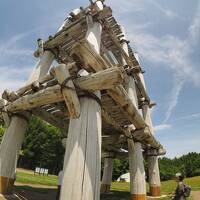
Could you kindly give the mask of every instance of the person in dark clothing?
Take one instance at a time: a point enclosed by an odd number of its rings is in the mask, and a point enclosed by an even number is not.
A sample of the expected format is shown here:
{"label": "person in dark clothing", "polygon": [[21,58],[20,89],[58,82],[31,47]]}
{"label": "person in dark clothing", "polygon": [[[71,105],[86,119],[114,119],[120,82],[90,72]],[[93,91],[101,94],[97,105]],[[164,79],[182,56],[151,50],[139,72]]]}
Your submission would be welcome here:
{"label": "person in dark clothing", "polygon": [[175,181],[177,182],[177,186],[175,192],[175,196],[171,199],[174,200],[186,200],[186,197],[184,195],[184,185],[183,180],[184,178],[182,174],[181,173],[177,173],[175,177]]}

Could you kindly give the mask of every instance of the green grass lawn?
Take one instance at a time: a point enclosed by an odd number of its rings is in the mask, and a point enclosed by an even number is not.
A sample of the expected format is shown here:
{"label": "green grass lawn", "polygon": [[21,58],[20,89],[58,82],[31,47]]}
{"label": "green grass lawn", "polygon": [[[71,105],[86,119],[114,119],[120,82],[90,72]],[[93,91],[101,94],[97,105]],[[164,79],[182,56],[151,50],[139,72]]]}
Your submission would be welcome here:
{"label": "green grass lawn", "polygon": [[34,175],[34,173],[30,174],[32,173],[18,172],[17,171],[16,181],[20,183],[38,184],[43,185],[52,186],[56,186],[57,184],[57,176],[49,175],[48,176],[44,175],[45,176],[41,175],[37,175],[39,174]]}
{"label": "green grass lawn", "polygon": [[[168,181],[162,182],[162,193],[164,194],[168,194],[173,193],[174,189],[175,191],[176,185],[176,184],[174,180],[172,180]],[[200,176],[196,177],[190,178],[187,178],[184,180],[186,184],[190,185],[192,188],[192,190],[200,190]],[[113,184],[112,182],[112,190],[121,191],[129,191],[130,186],[129,183],[114,182]],[[148,186],[147,189],[148,191]]]}
{"label": "green grass lawn", "polygon": [[[18,171],[17,173],[17,177],[16,181],[20,183],[24,183],[35,184],[50,186],[56,186],[57,184],[57,176],[48,175],[50,176],[35,175],[29,171],[27,174],[26,171]],[[112,191],[117,193],[117,191],[122,192],[118,194],[121,195],[125,197],[129,194],[130,187],[130,183],[114,182],[112,184]],[[162,182],[162,186],[161,191],[162,189],[162,194],[172,194],[176,187],[176,185],[175,181],[171,180],[172,181],[168,181]],[[200,190],[200,176],[198,177],[189,178],[185,179],[185,182],[192,187],[192,190]],[[171,198],[165,198],[162,200],[167,200]],[[148,188],[147,186],[147,190],[148,192]]]}

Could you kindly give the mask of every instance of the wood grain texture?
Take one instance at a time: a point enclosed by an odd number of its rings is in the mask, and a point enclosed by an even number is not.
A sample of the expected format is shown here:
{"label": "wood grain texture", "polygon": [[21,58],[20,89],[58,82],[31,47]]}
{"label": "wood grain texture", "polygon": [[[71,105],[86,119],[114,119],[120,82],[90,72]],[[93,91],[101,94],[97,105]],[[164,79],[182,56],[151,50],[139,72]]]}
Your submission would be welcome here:
{"label": "wood grain texture", "polygon": [[[11,120],[9,126],[6,130],[1,143],[0,148],[0,176],[2,177],[6,177],[9,179],[14,179],[16,168],[19,151],[21,147],[24,137],[26,130],[27,124],[27,120],[24,120],[26,119],[19,117],[15,116],[11,118]],[[27,84],[29,84],[32,82],[45,75],[49,69],[53,59],[49,59],[53,57],[51,53],[50,52],[46,52],[37,64],[28,80]],[[10,185],[11,184],[7,184],[4,189],[5,191],[9,191]]]}
{"label": "wood grain texture", "polygon": [[68,69],[67,68],[65,64],[61,64],[55,68],[55,75],[57,79],[59,84],[62,85],[61,90],[63,96],[67,107],[69,112],[70,118],[78,118],[80,115],[80,104],[73,81],[70,78],[67,83],[63,85],[64,81],[71,77]]}
{"label": "wood grain texture", "polygon": [[[70,199],[78,200],[82,199],[86,200],[98,200],[100,196],[100,177],[101,155],[101,109],[98,103],[94,100],[83,97],[80,99],[81,107],[81,113],[79,119],[71,119],[69,126],[68,137],[66,147],[65,159],[64,174],[63,184],[61,194],[61,200]],[[100,98],[99,92],[95,93]]]}
{"label": "wood grain texture", "polygon": [[113,165],[113,158],[105,158],[104,161],[104,167],[102,180],[101,187],[101,193],[105,193],[110,192],[110,188],[112,181]]}

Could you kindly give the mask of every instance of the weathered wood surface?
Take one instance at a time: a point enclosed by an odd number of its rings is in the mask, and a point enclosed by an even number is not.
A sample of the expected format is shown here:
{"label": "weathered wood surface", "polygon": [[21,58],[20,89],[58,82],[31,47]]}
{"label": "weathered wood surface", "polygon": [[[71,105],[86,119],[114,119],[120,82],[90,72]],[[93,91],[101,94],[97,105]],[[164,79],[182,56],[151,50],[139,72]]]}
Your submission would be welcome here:
{"label": "weathered wood surface", "polygon": [[[58,81],[58,82],[62,87],[61,86],[61,91],[68,109],[70,117],[71,118],[78,118],[80,115],[80,104],[73,81],[71,79],[69,71],[66,66],[65,64],[62,64],[60,65],[54,69],[55,71],[55,75]],[[65,84],[65,82],[68,78],[68,80]]]}
{"label": "weathered wood surface", "polygon": [[[81,107],[81,113],[79,118],[70,120],[68,136],[66,147],[65,161],[64,172],[64,176],[61,194],[61,200],[71,199],[78,200],[82,199],[93,200],[99,200],[100,194],[100,177],[101,155],[101,109],[98,103],[95,100],[84,97],[80,99]],[[100,94],[99,92],[95,94],[100,98]]]}
{"label": "weathered wood surface", "polygon": [[104,167],[102,180],[101,187],[101,193],[106,193],[110,192],[110,189],[112,181],[113,165],[113,163],[114,159],[112,158],[105,158],[104,161]]}
{"label": "weathered wood surface", "polygon": [[7,103],[7,101],[3,99],[0,99],[0,108],[2,113],[2,117],[7,128],[10,124],[10,120],[11,120],[9,115],[8,114],[8,113],[5,107]]}
{"label": "weathered wood surface", "polygon": [[[28,91],[32,90],[34,83],[34,82],[32,83],[27,85],[23,87],[16,91],[16,93],[18,96],[18,98],[22,95]],[[40,85],[53,79],[55,77],[51,75],[53,74],[48,74],[42,77],[42,78],[37,81],[35,81],[35,84],[39,84]]]}
{"label": "weathered wood surface", "polygon": [[[0,183],[1,184],[0,188],[4,188],[3,189],[0,193],[5,194],[11,192],[12,192],[11,189],[14,182],[15,172],[18,156],[24,137],[27,125],[27,121],[26,119],[21,117],[13,116],[11,119],[9,127],[6,130],[1,143],[0,148],[0,179],[4,179],[6,181]],[[28,80],[27,84],[29,84],[45,75],[49,69],[51,64],[53,60],[53,56],[50,52],[46,52],[41,58],[39,62],[37,64]],[[12,182],[12,184],[9,183]]]}
{"label": "weathered wood surface", "polygon": [[[108,93],[115,101],[117,103],[122,107],[125,112],[127,112],[129,119],[136,127],[137,128],[143,128],[146,126],[144,121],[140,114],[139,114],[137,110],[133,104],[128,96],[127,92],[125,90],[122,85],[120,85],[115,88],[108,90]],[[100,57],[95,50],[95,49],[90,48],[90,50],[89,57],[86,53],[87,50],[88,52],[88,44],[84,43],[87,45],[85,47],[84,44],[83,44],[78,47],[76,47],[76,51],[74,51],[74,54],[79,57],[84,64],[84,66],[88,66],[90,68],[95,71],[99,71],[104,69],[103,58]],[[94,57],[95,54],[98,55],[98,59],[95,55]],[[85,50],[86,48],[86,52]]]}
{"label": "weathered wood surface", "polygon": [[[158,150],[151,150],[155,152],[155,156],[148,156],[148,170],[149,177],[150,191],[150,195],[153,196],[159,196],[161,195],[161,191],[160,186],[161,188],[160,174],[158,162],[158,156],[156,156],[156,153],[158,153]],[[153,125],[152,123],[150,109],[148,104],[143,104],[142,108],[143,114],[143,116],[146,122],[151,130],[151,133],[154,134]],[[148,153],[146,154],[148,155]]]}
{"label": "weathered wood surface", "polygon": [[[145,199],[146,197],[146,188],[145,173],[143,159],[142,151],[142,147],[141,143],[137,142],[134,143],[133,140],[128,139],[129,156],[129,160],[130,178],[130,185],[131,199]],[[126,89],[130,98],[131,99],[133,104],[138,108],[138,101],[135,87],[135,83],[134,79],[130,76],[127,84]]]}
{"label": "weathered wood surface", "polygon": [[60,128],[61,130],[66,127],[66,121],[62,120],[61,120],[49,112],[48,112],[45,110],[40,108],[36,108],[32,110],[32,114],[33,114],[38,117],[39,117],[44,120],[50,124],[51,124],[56,127]]}
{"label": "weathered wood surface", "polygon": [[114,67],[103,70],[93,74],[91,74],[87,77],[83,77],[79,78],[76,80],[74,80],[74,84],[80,88],[84,90],[94,91],[97,90],[104,90],[116,87],[117,85],[122,84],[124,80],[124,76],[122,70],[119,70],[121,69],[117,67]]}
{"label": "weathered wood surface", "polygon": [[[13,102],[9,102],[7,106],[6,107],[9,112],[14,112],[24,110],[29,110],[43,105],[50,104],[63,101],[63,95],[61,91],[61,87],[60,85],[56,85],[38,91],[32,94],[29,94],[21,97]],[[123,76],[121,71],[117,68],[113,68],[103,71],[83,77],[78,78],[74,81],[76,86],[77,86],[81,89],[94,91],[98,89],[103,90],[114,87],[123,81]],[[67,92],[74,93],[75,91],[71,89],[66,88]],[[71,85],[72,81],[70,81],[71,83],[68,87],[74,87]],[[65,101],[68,102],[68,100]]]}
{"label": "weathered wood surface", "polygon": [[[130,165],[131,184],[131,200],[140,199],[146,199],[146,188],[145,173],[143,160],[142,149],[141,143],[136,142],[133,147],[130,148],[129,163]],[[132,158],[130,158],[131,155]]]}
{"label": "weathered wood surface", "polygon": [[161,194],[161,189],[160,172],[158,162],[158,157],[156,156],[149,156],[148,159],[148,171],[149,177],[150,191],[150,195],[153,196],[160,196]]}
{"label": "weathered wood surface", "polygon": [[[134,138],[144,143],[143,146],[151,144],[151,147],[160,148],[157,154],[163,150],[161,145],[156,141],[147,125],[148,125],[137,110],[138,107],[132,103],[127,91],[125,89],[121,74],[126,81],[127,74],[131,74],[136,79],[136,89],[138,98],[150,103],[143,80],[140,75],[142,71],[137,56],[132,50],[129,43],[125,41],[124,34],[120,26],[112,15],[112,11],[109,7],[103,6],[101,1],[91,5],[85,9],[77,9],[72,12],[70,19],[66,19],[59,31],[53,37],[49,37],[48,41],[44,42],[44,50],[48,49],[53,53],[49,53],[47,60],[43,59],[38,63],[38,66],[45,62],[49,63],[53,57],[60,63],[68,64],[76,61],[76,64],[68,68],[71,76],[76,78],[78,71],[82,68],[87,69],[89,73],[93,73],[88,76],[73,80],[74,85],[76,89],[80,88],[91,91],[101,90],[103,111],[102,114],[105,134],[109,133],[110,135],[117,134],[133,135]],[[59,127],[64,126],[57,121],[63,121],[67,122],[69,115],[64,103],[60,87],[52,89],[55,86],[54,75],[51,74],[46,76],[40,76],[38,80],[29,82],[28,85],[15,92],[9,92],[5,93],[7,99],[11,101],[9,109],[15,112],[26,109],[31,109],[34,114]],[[36,94],[42,91],[52,90],[52,94],[48,93],[47,100],[43,97],[42,104]],[[129,126],[130,124],[134,124],[137,129],[127,130],[125,127]],[[64,109],[58,107],[55,103],[60,101]],[[126,50],[121,45],[123,42],[127,44]],[[113,152],[117,149],[117,145],[113,148]],[[34,96],[33,103],[29,101]],[[126,70],[121,71],[122,65]],[[14,103],[19,102],[19,107]],[[91,12],[85,12],[90,8]],[[116,71],[115,75],[110,72]],[[38,72],[40,67],[34,71]],[[22,109],[25,100],[25,107]],[[49,105],[49,109],[44,107]],[[138,104],[141,106],[141,100]],[[24,99],[20,99],[22,95]],[[46,66],[41,70],[46,69]],[[38,111],[34,113],[35,109]],[[119,69],[117,72],[117,66]],[[53,97],[51,100],[51,94]],[[111,59],[108,58],[110,55]]]}
{"label": "weathered wood surface", "polygon": [[123,107],[124,113],[125,111],[128,115],[127,116],[132,124],[138,129],[144,128],[146,125],[143,119],[137,110],[136,106],[133,104],[128,95],[125,89],[121,85],[113,89],[108,90],[108,94],[115,100],[115,102],[119,104],[122,109]]}
{"label": "weathered wood surface", "polygon": [[22,97],[13,102],[10,102],[7,107],[7,109],[9,112],[13,112],[25,110],[30,110],[30,109],[44,105],[53,103],[63,101],[63,96],[61,92],[61,86],[59,85],[54,85],[56,86],[49,87],[45,89],[39,91],[33,94],[29,94]]}

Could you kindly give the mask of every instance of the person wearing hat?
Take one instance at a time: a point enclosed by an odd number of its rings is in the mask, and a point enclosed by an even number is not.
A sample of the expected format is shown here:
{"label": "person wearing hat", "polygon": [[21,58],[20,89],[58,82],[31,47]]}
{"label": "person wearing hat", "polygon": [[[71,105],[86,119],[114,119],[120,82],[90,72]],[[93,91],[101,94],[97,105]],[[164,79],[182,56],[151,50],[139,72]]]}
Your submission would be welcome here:
{"label": "person wearing hat", "polygon": [[181,173],[177,173],[175,176],[175,181],[177,182],[177,186],[175,192],[175,196],[171,199],[174,200],[186,200],[186,198],[184,194],[185,186],[183,182],[184,177]]}

